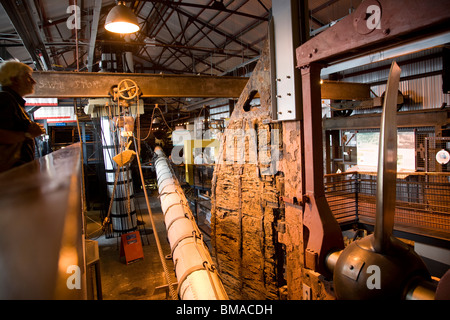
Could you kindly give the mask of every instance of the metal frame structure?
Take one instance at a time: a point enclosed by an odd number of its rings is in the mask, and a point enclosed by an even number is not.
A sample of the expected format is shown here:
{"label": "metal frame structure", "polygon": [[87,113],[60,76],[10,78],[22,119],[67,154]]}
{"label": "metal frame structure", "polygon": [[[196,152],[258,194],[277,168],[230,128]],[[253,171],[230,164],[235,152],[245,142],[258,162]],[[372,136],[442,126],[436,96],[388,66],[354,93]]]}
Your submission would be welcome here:
{"label": "metal frame structure", "polygon": [[[141,29],[129,44],[136,60],[143,64],[141,72],[192,73],[195,64],[195,72],[209,75],[212,69],[214,74],[228,73],[242,63],[249,63],[258,57],[267,34],[260,32],[271,16],[271,2],[266,0],[219,1],[215,0],[182,0],[178,1],[158,0],[127,0],[126,3],[139,18]],[[1,30],[4,48],[25,47],[31,57],[31,63],[36,63],[37,70],[94,71],[100,57],[96,46],[114,46],[119,38],[108,37],[102,27],[107,13],[115,4],[115,0],[89,1],[72,0],[65,3],[55,0],[38,1],[34,0],[15,1],[1,0],[1,4],[12,23],[12,27]],[[309,21],[316,30],[322,30],[330,25],[330,21],[340,18],[348,13],[360,1],[334,0],[325,1],[310,1]],[[67,30],[67,22],[75,12],[67,8],[67,4],[80,7],[80,29]],[[35,49],[39,49],[45,62],[45,67]],[[211,55],[217,55],[217,62],[211,65]],[[159,48],[158,53],[152,52],[152,48]],[[174,67],[176,61],[180,67]],[[235,24],[230,29],[230,22]]]}
{"label": "metal frame structure", "polygon": [[[297,68],[302,69],[303,115],[303,133],[305,178],[302,183],[304,212],[303,217],[303,224],[308,227],[309,231],[305,239],[305,267],[324,274],[326,269],[326,258],[332,248],[343,247],[343,242],[339,239],[340,229],[326,202],[322,203],[323,191],[323,176],[322,131],[320,99],[320,72],[323,66],[334,61],[356,55],[360,55],[375,49],[379,50],[394,43],[412,41],[430,34],[436,34],[449,30],[450,10],[446,1],[436,1],[429,3],[418,1],[383,1],[365,1],[356,11],[329,29],[308,41],[296,49],[297,57]],[[379,10],[379,17],[367,10],[369,5],[377,6]],[[372,18],[379,19],[373,27],[367,22]]]}

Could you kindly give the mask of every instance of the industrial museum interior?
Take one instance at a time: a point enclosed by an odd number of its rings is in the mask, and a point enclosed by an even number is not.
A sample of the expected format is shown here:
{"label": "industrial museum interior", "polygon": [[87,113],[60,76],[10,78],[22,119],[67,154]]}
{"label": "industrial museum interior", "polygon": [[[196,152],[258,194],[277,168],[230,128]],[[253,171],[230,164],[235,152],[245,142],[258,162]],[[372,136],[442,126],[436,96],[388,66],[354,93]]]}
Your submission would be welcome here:
{"label": "industrial museum interior", "polygon": [[178,0],[119,1],[109,0],[2,0],[0,8],[0,62],[15,59],[33,67],[34,93],[25,97],[27,114],[47,131],[35,139],[35,160],[0,174],[0,299],[91,300],[450,300],[450,7],[448,1],[392,0]]}

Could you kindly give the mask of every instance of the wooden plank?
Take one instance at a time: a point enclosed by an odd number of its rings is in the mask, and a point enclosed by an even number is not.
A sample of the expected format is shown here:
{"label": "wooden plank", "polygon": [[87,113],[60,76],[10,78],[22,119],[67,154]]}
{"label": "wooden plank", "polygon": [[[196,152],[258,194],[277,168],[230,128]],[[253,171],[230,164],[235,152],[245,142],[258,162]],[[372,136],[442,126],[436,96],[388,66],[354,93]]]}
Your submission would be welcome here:
{"label": "wooden plank", "polygon": [[370,99],[370,85],[361,83],[339,82],[340,81],[323,80],[321,84],[321,99],[344,100],[361,100]]}

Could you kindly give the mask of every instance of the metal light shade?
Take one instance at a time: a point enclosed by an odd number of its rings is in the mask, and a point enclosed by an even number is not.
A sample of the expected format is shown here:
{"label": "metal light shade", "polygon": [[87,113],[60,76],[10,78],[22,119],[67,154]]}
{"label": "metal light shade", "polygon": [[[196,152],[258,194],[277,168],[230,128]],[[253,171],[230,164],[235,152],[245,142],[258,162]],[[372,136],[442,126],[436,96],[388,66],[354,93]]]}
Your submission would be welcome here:
{"label": "metal light shade", "polygon": [[108,14],[105,23],[105,29],[111,32],[125,34],[131,33],[135,32],[139,30],[138,19],[131,10],[122,3],[120,1],[119,4],[112,8]]}

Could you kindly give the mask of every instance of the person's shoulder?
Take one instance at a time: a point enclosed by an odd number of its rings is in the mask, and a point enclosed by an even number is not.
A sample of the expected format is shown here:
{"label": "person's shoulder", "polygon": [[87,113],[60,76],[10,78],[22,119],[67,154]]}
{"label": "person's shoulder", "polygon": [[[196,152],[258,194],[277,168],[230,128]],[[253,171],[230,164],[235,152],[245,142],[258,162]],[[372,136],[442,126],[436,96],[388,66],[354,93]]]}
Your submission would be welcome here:
{"label": "person's shoulder", "polygon": [[0,87],[0,96],[3,96],[1,97],[5,96],[5,97],[7,96],[13,98],[13,95],[10,91],[9,93],[10,89],[4,87]]}
{"label": "person's shoulder", "polygon": [[5,90],[1,89],[0,90],[0,103],[15,102],[16,99],[15,98],[11,93]]}

